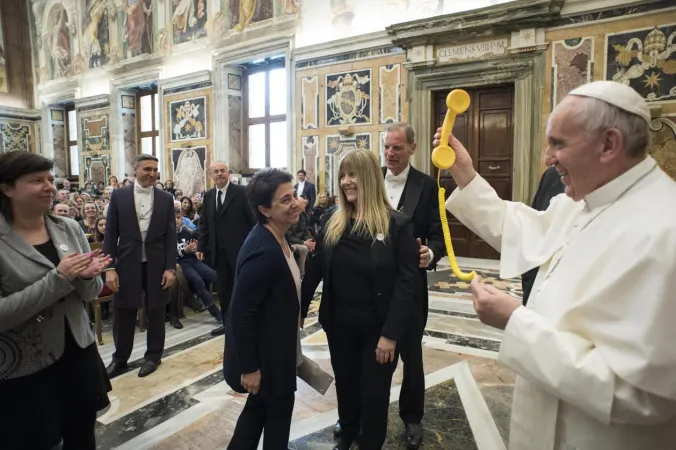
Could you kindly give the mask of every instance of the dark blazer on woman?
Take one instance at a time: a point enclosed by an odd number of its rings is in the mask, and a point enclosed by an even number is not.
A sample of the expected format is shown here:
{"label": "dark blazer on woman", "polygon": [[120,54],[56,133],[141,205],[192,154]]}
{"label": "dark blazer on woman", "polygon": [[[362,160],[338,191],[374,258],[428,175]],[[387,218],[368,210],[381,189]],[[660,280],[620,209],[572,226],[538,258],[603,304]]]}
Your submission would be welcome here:
{"label": "dark blazer on woman", "polygon": [[234,289],[226,321],[226,345],[224,361],[224,377],[229,386],[237,392],[247,393],[240,383],[240,375],[261,370],[261,395],[271,394],[278,395],[296,391],[296,362],[299,304],[295,283],[282,249],[273,234],[264,226],[257,224],[251,231],[241,249],[237,260]]}
{"label": "dark blazer on woman", "polygon": [[[381,335],[398,342],[410,319],[410,315],[413,311],[415,293],[419,286],[420,280],[418,275],[419,255],[413,232],[414,228],[411,219],[404,214],[390,210],[390,223],[388,235],[381,240],[374,241],[371,250],[374,301],[379,318],[382,323]],[[342,269],[332,265],[334,247],[325,247],[324,242],[325,227],[320,234],[315,252],[311,257],[302,285],[302,317],[305,318],[315,291],[320,281],[325,280],[319,312],[319,322],[326,331],[331,328],[330,284],[333,271]]]}
{"label": "dark blazer on woman", "polygon": [[[113,259],[109,267],[115,269],[119,278],[119,290],[115,293],[114,306],[124,308],[140,308],[142,300],[142,248],[143,242],[137,218],[134,196],[134,185],[113,190],[108,210],[103,251]],[[145,241],[148,283],[148,304],[151,309],[165,307],[169,300],[169,289],[162,289],[161,282],[165,270],[175,270],[177,257],[175,217],[173,196],[155,186],[154,191],[153,211]]]}

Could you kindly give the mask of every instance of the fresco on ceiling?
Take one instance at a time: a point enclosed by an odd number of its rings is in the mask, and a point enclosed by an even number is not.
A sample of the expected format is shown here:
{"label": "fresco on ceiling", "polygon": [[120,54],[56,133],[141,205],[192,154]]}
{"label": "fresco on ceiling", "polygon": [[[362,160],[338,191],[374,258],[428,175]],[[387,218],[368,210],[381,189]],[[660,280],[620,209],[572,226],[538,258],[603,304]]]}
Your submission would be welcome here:
{"label": "fresco on ceiling", "polygon": [[229,9],[231,20],[231,27],[234,31],[241,32],[249,26],[255,23],[273,18],[274,9],[273,0],[229,0]]}

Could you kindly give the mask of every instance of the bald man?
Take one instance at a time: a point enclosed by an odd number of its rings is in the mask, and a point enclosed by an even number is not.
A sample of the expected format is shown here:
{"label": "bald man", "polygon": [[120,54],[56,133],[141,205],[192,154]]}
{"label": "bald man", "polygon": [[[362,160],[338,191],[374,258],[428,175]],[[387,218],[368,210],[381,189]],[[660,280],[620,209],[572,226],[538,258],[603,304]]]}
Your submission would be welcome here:
{"label": "bald man", "polygon": [[664,173],[647,153],[651,115],[642,97],[627,85],[602,80],[574,89],[551,113],[547,126],[547,165],[555,167],[565,187],[565,195],[556,196],[544,213],[522,204],[501,200],[489,183],[475,172],[469,155],[461,143],[453,137],[449,140],[458,158],[449,171],[459,185],[445,205],[453,215],[501,253],[500,277],[510,278],[540,266],[527,307],[517,299],[475,278],[471,283],[474,305],[481,321],[504,331],[498,361],[517,373],[511,421],[509,449],[516,450],[566,449],[571,450],[673,449],[676,441],[676,327],[672,324],[676,313],[676,208],[676,183]]}
{"label": "bald man", "polygon": [[[250,230],[256,224],[253,212],[246,196],[246,188],[229,182],[230,172],[226,162],[216,161],[211,163],[209,170],[210,175],[216,186],[205,193],[203,201],[203,207],[199,223],[199,237],[197,258],[203,261],[216,270],[218,279],[217,290],[224,323],[233,288],[235,267],[238,253]],[[211,332],[214,336],[224,334],[224,326],[222,325]]]}

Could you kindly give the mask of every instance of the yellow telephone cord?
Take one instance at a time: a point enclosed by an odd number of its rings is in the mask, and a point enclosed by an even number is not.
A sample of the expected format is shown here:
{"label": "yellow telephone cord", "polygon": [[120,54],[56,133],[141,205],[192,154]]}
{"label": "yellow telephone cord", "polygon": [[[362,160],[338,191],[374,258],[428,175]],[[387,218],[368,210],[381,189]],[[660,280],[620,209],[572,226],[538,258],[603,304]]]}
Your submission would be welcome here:
{"label": "yellow telephone cord", "polygon": [[452,130],[455,117],[459,114],[467,110],[470,102],[470,98],[467,92],[462,90],[457,89],[450,92],[447,98],[447,105],[448,109],[442,129],[441,138],[441,144],[433,150],[432,155],[433,164],[439,169],[437,177],[438,189],[438,199],[441,223],[442,227],[444,240],[447,253],[453,274],[459,279],[463,281],[471,281],[477,273],[474,271],[467,273],[461,271],[457,263],[456,257],[453,249],[451,236],[446,213],[445,202],[445,189],[441,187],[440,180],[441,170],[447,169],[451,167],[455,161],[455,153],[451,147],[447,145],[449,135]]}

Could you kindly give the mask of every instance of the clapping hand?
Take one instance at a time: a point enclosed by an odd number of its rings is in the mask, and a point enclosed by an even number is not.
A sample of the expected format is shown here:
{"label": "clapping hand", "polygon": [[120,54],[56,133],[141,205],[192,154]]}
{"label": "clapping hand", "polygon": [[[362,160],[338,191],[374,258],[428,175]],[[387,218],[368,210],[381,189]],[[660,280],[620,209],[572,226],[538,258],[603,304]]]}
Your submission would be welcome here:
{"label": "clapping hand", "polygon": [[[82,274],[89,266],[92,260],[91,252],[83,254],[75,252],[68,255],[62,259],[57,267],[57,272],[69,281],[71,281]],[[98,250],[99,254],[100,250]]]}
{"label": "clapping hand", "polygon": [[184,248],[184,252],[185,251],[189,253],[195,253],[197,250],[197,242],[196,240],[192,240],[188,242]]}
{"label": "clapping hand", "polygon": [[101,250],[99,249],[90,253],[91,257],[91,262],[79,275],[80,278],[93,278],[100,275],[108,266],[112,262],[112,258],[107,255],[101,254]]}

